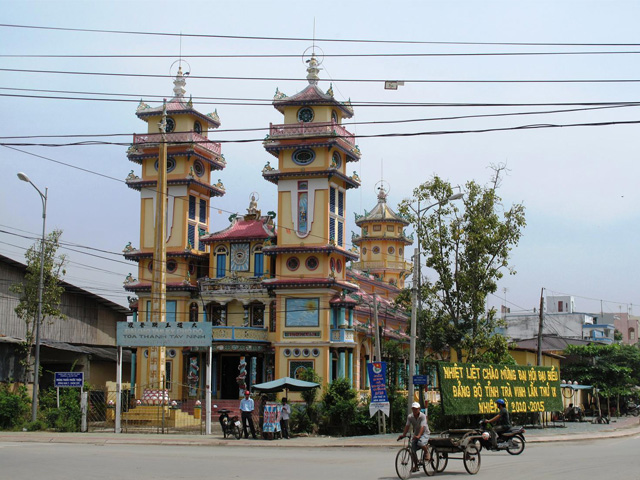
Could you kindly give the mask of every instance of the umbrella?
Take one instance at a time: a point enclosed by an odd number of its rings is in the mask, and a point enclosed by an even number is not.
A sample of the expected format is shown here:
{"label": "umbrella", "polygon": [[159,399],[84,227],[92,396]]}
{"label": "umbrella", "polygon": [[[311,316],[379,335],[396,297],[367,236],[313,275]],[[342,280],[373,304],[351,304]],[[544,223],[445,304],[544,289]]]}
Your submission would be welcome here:
{"label": "umbrella", "polygon": [[317,383],[304,381],[289,377],[284,377],[279,379],[272,381],[254,385],[251,388],[257,391],[267,393],[274,393],[284,391],[288,392],[289,390],[298,392],[310,390],[321,386]]}

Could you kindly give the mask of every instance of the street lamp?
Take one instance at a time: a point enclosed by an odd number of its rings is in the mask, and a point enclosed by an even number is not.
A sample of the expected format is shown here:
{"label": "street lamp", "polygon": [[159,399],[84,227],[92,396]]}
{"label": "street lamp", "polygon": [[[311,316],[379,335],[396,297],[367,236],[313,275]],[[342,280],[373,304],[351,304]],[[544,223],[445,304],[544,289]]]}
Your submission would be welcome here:
{"label": "street lamp", "polygon": [[418,312],[421,307],[420,291],[421,275],[421,268],[420,259],[421,253],[420,230],[422,216],[431,208],[445,204],[451,201],[457,200],[463,197],[463,193],[456,193],[441,201],[431,204],[421,210],[419,200],[417,210],[407,203],[407,206],[413,211],[417,218],[417,247],[414,251],[414,264],[416,267],[412,289],[412,310],[410,330],[410,350],[409,371],[408,394],[408,412],[411,412],[411,406],[413,402],[414,394],[414,388],[413,379],[415,372],[416,338],[417,320]]}
{"label": "street lamp", "polygon": [[44,264],[45,238],[46,213],[47,197],[48,190],[46,187],[44,194],[38,188],[29,178],[25,173],[19,172],[17,175],[19,179],[32,185],[41,197],[43,209],[42,218],[43,219],[41,245],[40,258],[40,266],[38,290],[38,309],[35,330],[35,356],[34,375],[32,399],[32,421],[35,422],[37,418],[38,401],[39,379],[40,347],[40,325],[42,317],[42,304],[43,286]]}

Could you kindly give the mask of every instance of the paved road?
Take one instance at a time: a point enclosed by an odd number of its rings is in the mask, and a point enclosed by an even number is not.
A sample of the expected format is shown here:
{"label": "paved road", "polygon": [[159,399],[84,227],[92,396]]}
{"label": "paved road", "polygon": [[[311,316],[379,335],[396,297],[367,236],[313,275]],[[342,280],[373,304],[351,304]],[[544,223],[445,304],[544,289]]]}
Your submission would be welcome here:
{"label": "paved road", "polygon": [[[302,478],[306,480],[337,480],[345,478],[352,480],[395,479],[394,461],[397,448],[385,447],[355,448],[321,448],[287,447],[284,442],[277,448],[260,448],[261,442],[239,446],[194,446],[43,443],[0,441],[0,479],[23,480],[38,478],[53,480],[81,479],[85,480],[110,480],[217,479],[285,480]],[[633,480],[640,479],[640,462],[637,453],[640,448],[640,435],[591,441],[571,441],[548,443],[528,444],[523,454],[515,457],[502,453],[483,453],[481,469],[474,479],[516,478],[520,480],[538,480],[542,479],[581,480],[596,478]],[[467,476],[462,463],[451,461],[445,472],[437,477]],[[425,478],[424,473],[412,478]]]}

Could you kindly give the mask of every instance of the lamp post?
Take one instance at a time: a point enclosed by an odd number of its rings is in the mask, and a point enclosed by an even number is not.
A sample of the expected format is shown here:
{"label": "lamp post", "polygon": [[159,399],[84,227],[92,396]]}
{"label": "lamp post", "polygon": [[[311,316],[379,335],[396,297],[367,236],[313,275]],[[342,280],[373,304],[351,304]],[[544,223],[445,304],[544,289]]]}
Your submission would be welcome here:
{"label": "lamp post", "polygon": [[421,254],[420,229],[422,216],[431,208],[445,204],[451,201],[457,200],[463,197],[463,193],[456,193],[443,200],[427,206],[421,209],[419,200],[417,210],[409,204],[406,205],[415,213],[417,220],[417,247],[414,251],[414,265],[416,266],[412,289],[412,310],[410,330],[410,349],[408,393],[408,412],[411,412],[411,406],[414,396],[414,389],[413,378],[415,374],[416,339],[417,319],[421,306],[420,290],[421,284],[421,266],[420,262]]}
{"label": "lamp post", "polygon": [[40,257],[40,266],[38,290],[38,309],[35,327],[35,349],[34,376],[32,398],[32,421],[36,421],[37,417],[38,403],[39,377],[40,349],[40,327],[42,316],[42,305],[43,287],[44,265],[45,236],[47,195],[49,189],[45,188],[44,195],[38,188],[29,178],[25,173],[19,172],[17,175],[19,179],[32,185],[41,197],[43,209],[42,216],[43,220]]}

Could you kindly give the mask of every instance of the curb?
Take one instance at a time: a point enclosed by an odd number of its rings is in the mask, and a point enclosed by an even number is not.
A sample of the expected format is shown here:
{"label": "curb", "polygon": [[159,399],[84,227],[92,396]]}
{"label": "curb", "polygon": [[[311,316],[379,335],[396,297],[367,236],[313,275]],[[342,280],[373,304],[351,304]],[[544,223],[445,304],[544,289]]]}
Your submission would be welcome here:
{"label": "curb", "polygon": [[[0,442],[36,443],[75,444],[104,445],[143,445],[186,446],[231,447],[233,446],[275,448],[396,448],[395,435],[388,434],[382,438],[378,436],[352,437],[294,437],[290,440],[278,440],[272,441],[243,439],[239,440],[233,439],[226,440],[218,437],[195,435],[128,434],[59,433],[45,432],[0,432]],[[624,426],[617,429],[593,433],[572,433],[543,436],[531,435],[526,439],[526,443],[545,444],[543,443],[587,441],[623,438],[640,434],[640,421],[638,425]]]}

